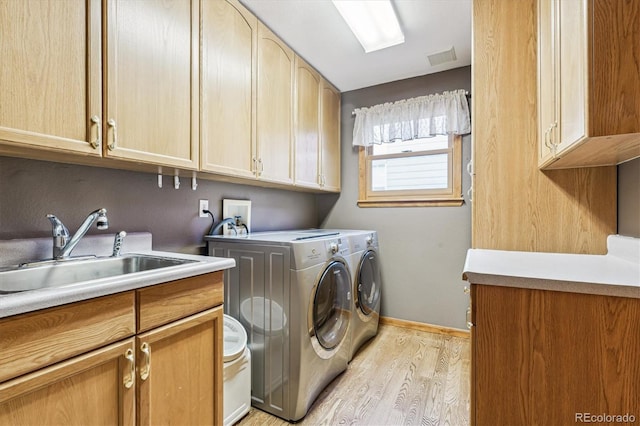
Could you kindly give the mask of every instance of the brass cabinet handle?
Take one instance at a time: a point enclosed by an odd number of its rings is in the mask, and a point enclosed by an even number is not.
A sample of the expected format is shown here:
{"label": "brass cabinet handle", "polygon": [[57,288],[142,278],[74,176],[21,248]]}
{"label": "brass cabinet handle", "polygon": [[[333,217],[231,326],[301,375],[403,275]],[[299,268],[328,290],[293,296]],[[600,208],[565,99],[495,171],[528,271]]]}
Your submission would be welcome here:
{"label": "brass cabinet handle", "polygon": [[135,362],[134,351],[130,348],[125,351],[124,358],[129,361],[130,369],[129,375],[125,377],[123,382],[126,389],[130,389],[135,382]]}
{"label": "brass cabinet handle", "polygon": [[140,372],[140,376],[141,380],[145,380],[149,377],[150,373],[150,363],[151,351],[150,346],[145,342],[140,346],[140,350],[145,356],[145,364],[143,368],[142,368]]}
{"label": "brass cabinet handle", "polygon": [[114,150],[117,144],[117,128],[116,123],[114,119],[110,119],[107,121],[108,127],[109,125],[112,129],[113,133],[112,139],[112,143],[111,143],[107,145],[109,150],[112,151]]}
{"label": "brass cabinet handle", "polygon": [[259,176],[262,175],[262,174],[264,170],[264,166],[261,158],[259,158],[258,161],[258,166],[259,166],[257,171]]}
{"label": "brass cabinet handle", "polygon": [[470,294],[470,288],[467,286],[465,286],[463,290],[464,294]]}
{"label": "brass cabinet handle", "polygon": [[466,311],[466,325],[468,329],[471,329],[473,326],[474,325],[471,320],[471,307],[468,307]]}
{"label": "brass cabinet handle", "polygon": [[100,118],[96,115],[95,115],[90,118],[91,123],[97,126],[97,135],[96,139],[89,142],[92,148],[97,149],[100,147],[101,143],[102,133],[101,126],[101,122]]}

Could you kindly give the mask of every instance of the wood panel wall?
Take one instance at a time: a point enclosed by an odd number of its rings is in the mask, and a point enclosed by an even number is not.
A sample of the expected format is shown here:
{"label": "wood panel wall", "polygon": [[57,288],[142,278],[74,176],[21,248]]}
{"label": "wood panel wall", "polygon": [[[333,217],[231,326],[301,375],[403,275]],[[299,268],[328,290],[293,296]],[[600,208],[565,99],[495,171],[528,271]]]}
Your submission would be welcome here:
{"label": "wood panel wall", "polygon": [[472,68],[474,168],[472,227],[472,247],[477,248],[509,250],[604,254],[606,250],[606,236],[616,232],[616,166],[607,167],[546,171],[540,171],[537,166],[538,135],[537,130],[537,0],[504,1],[500,0],[473,0],[473,63]]}

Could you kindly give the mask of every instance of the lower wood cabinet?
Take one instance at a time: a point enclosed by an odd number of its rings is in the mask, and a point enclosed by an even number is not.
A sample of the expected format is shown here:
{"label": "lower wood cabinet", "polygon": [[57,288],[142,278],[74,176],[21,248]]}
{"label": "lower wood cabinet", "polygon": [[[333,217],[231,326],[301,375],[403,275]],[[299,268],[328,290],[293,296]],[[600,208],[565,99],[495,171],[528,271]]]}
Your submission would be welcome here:
{"label": "lower wood cabinet", "polygon": [[222,331],[223,314],[221,306],[139,335],[136,339],[138,351],[137,366],[139,383],[137,387],[138,403],[138,424],[143,425],[178,424],[191,425],[222,424],[222,353],[216,349],[222,347]]}
{"label": "lower wood cabinet", "polygon": [[135,373],[133,361],[134,339],[130,338],[125,340],[54,365],[0,384],[0,425],[134,425],[135,415],[134,407],[135,401]]}
{"label": "lower wood cabinet", "polygon": [[[634,416],[637,422],[640,417],[640,299],[609,296],[472,284],[472,335],[471,425],[564,425],[589,422],[586,418],[595,419],[599,416]],[[617,423],[604,418],[604,423]]]}
{"label": "lower wood cabinet", "polygon": [[156,425],[161,424],[222,425],[223,272],[215,272],[127,292],[6,318],[0,319],[0,366],[11,366],[0,370],[0,425]]}

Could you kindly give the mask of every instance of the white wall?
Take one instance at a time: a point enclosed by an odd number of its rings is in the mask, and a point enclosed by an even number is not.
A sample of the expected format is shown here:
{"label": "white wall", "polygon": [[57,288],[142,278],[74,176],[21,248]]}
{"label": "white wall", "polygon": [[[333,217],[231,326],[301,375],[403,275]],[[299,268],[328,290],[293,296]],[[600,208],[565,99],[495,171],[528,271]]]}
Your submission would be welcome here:
{"label": "white wall", "polygon": [[466,172],[466,165],[471,158],[470,135],[463,137],[463,192],[466,202],[462,207],[386,208],[360,208],[356,205],[358,192],[358,150],[351,145],[354,119],[350,113],[356,108],[454,89],[470,89],[471,73],[470,66],[453,70],[343,93],[342,98],[342,191],[339,196],[325,195],[318,197],[319,219],[325,228],[373,229],[379,231],[380,253],[383,280],[381,312],[383,316],[457,328],[465,328],[465,313],[468,303],[468,296],[463,293],[464,283],[461,278],[466,252],[471,244],[471,209],[466,193],[470,185],[470,179]]}

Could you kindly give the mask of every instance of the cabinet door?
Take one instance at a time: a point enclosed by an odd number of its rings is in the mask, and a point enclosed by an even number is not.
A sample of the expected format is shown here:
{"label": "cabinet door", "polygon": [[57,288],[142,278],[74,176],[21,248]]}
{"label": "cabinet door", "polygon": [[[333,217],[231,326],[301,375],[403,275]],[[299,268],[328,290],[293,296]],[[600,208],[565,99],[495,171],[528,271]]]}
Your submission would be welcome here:
{"label": "cabinet door", "polygon": [[341,155],[340,132],[340,104],[341,100],[340,93],[327,82],[323,80],[321,94],[321,130],[320,134],[321,140],[321,183],[324,190],[331,191],[340,191],[341,181]]}
{"label": "cabinet door", "polygon": [[196,0],[140,0],[136,1],[108,0],[106,18],[107,43],[106,84],[106,103],[105,156],[133,160],[142,162],[196,169],[198,158],[198,130],[197,126],[198,110],[198,33],[199,11]]}
{"label": "cabinet door", "polygon": [[243,177],[253,177],[255,169],[255,89],[257,26],[257,19],[235,0],[225,1],[206,1],[202,3],[201,95],[201,170]]}
{"label": "cabinet door", "polygon": [[575,0],[573,1],[558,1],[558,16],[557,27],[558,41],[556,45],[559,50],[557,55],[559,71],[558,102],[558,134],[552,134],[558,154],[587,136],[587,77],[587,66],[588,62],[587,51],[587,0]]}
{"label": "cabinet door", "polygon": [[169,324],[139,335],[136,340],[138,375],[138,425],[174,424],[205,425],[222,425],[222,388],[223,384],[222,367],[222,332],[223,312],[220,306]]}
{"label": "cabinet door", "polygon": [[259,21],[258,28],[257,112],[257,148],[258,152],[257,165],[258,177],[263,180],[288,184],[293,184],[292,135],[294,65],[294,55],[292,50]]}
{"label": "cabinet door", "polygon": [[0,69],[0,140],[17,145],[78,152],[97,156],[101,155],[100,143],[101,95],[101,8],[99,0],[74,1],[70,0],[0,0],[0,47],[3,63]]}
{"label": "cabinet door", "polygon": [[296,55],[295,60],[295,78],[296,82],[295,97],[295,185],[316,188],[320,187],[321,182],[320,169],[319,109],[321,76],[310,66]]}
{"label": "cabinet door", "polygon": [[135,391],[134,338],[131,338],[108,346],[0,384],[0,424],[5,425],[31,424],[37,425],[133,425],[135,421],[134,403]]}
{"label": "cabinet door", "polygon": [[555,45],[557,22],[557,3],[553,0],[539,0],[538,5],[538,92],[539,153],[538,164],[542,167],[552,160],[554,156],[552,141],[553,132],[557,132],[556,109],[556,83],[558,77],[556,73],[557,57],[556,59],[557,50]]}

